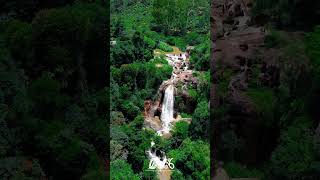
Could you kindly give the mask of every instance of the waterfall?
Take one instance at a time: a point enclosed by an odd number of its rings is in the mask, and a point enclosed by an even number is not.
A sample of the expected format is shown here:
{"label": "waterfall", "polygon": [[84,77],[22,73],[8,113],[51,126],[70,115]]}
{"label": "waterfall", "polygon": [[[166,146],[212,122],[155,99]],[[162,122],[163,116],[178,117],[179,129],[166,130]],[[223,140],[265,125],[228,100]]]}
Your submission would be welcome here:
{"label": "waterfall", "polygon": [[150,148],[147,152],[149,156],[150,159],[155,163],[155,167],[161,170],[165,168],[166,166],[166,164],[165,164],[167,160],[166,156],[161,157],[163,158],[157,156],[155,149],[152,149],[155,144],[152,140],[151,145],[151,150]]}
{"label": "waterfall", "polygon": [[173,120],[174,106],[174,87],[173,85],[169,85],[165,90],[164,100],[163,101],[162,105],[161,120],[163,125],[163,129],[161,131],[164,133],[169,133],[170,131],[171,121]]}

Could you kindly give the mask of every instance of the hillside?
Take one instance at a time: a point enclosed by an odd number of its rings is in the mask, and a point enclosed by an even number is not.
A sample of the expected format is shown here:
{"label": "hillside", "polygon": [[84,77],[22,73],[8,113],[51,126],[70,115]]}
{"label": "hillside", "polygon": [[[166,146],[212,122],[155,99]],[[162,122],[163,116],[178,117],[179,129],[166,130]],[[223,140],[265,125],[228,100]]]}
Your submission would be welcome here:
{"label": "hillside", "polygon": [[211,101],[213,105],[213,118],[215,126],[214,135],[214,145],[217,156],[215,162],[223,161],[223,167],[231,178],[245,178],[250,177],[264,179],[319,179],[319,150],[318,146],[319,132],[319,116],[315,109],[319,94],[318,64],[319,58],[319,28],[316,26],[318,22],[311,14],[318,17],[319,7],[317,2],[312,5],[311,1],[297,1],[293,2],[285,1],[245,0],[243,1],[229,0],[213,1],[212,12],[212,36],[213,46],[211,66],[214,71]]}

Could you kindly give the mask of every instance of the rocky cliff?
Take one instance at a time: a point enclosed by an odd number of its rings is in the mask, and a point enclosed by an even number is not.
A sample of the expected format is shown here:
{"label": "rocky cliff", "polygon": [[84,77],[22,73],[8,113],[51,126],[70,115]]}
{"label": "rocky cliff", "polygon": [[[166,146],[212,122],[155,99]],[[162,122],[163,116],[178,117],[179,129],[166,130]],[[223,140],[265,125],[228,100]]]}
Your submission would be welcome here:
{"label": "rocky cliff", "polygon": [[[214,110],[213,118],[215,129],[212,135],[214,140],[213,144],[216,144],[218,158],[223,159],[225,152],[220,152],[224,143],[222,139],[223,134],[227,131],[231,131],[235,133],[238,138],[237,141],[241,143],[243,147],[241,150],[243,157],[239,157],[235,155],[234,159],[239,160],[245,163],[254,164],[261,160],[261,154],[266,145],[260,142],[265,141],[269,143],[269,139],[265,136],[268,130],[262,127],[263,123],[259,117],[259,113],[252,99],[247,94],[249,83],[255,83],[264,86],[272,87],[278,85],[279,77],[279,70],[278,65],[275,59],[279,52],[269,49],[264,48],[265,37],[267,33],[264,27],[261,27],[252,23],[250,13],[252,2],[249,0],[216,0],[212,2],[212,12],[211,17],[212,29],[211,34],[212,44],[211,67],[213,72],[211,97],[212,107]],[[223,108],[223,115],[220,114]]]}

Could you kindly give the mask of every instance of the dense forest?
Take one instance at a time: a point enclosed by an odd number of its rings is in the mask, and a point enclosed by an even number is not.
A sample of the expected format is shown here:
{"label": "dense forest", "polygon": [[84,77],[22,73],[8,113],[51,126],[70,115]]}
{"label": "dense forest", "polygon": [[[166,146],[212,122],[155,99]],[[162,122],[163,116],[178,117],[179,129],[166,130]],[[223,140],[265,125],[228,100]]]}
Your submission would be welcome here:
{"label": "dense forest", "polygon": [[105,46],[107,39],[108,6],[104,1],[66,0],[53,1],[27,0],[0,1],[0,96],[0,179],[26,179],[30,180],[49,179],[69,179],[103,180],[107,179],[106,167],[108,156],[108,125],[107,121],[108,107],[107,98],[108,94],[107,73]]}
{"label": "dense forest", "polygon": [[215,158],[217,171],[222,174],[226,173],[233,178],[257,177],[261,179],[283,180],[320,179],[320,132],[319,117],[320,84],[319,73],[320,51],[320,5],[318,0],[298,0],[294,1],[280,0],[246,0],[244,1],[212,1],[213,19],[212,40],[214,45],[212,65],[214,73],[214,81],[212,102],[213,106],[211,119],[215,122],[213,147],[217,155]]}
{"label": "dense forest", "polygon": [[[147,171],[150,160],[146,152],[150,149],[150,143],[155,142],[156,149],[164,152],[167,156],[172,158],[175,168],[171,175],[171,179],[179,180],[188,179],[210,179],[210,149],[208,132],[209,122],[209,98],[210,66],[209,62],[210,48],[209,24],[210,10],[209,1],[205,0],[196,1],[184,0],[173,1],[169,0],[125,0],[121,1],[115,0],[111,2],[111,28],[110,35],[111,39],[110,60],[111,64],[110,105],[111,116],[110,121],[110,169],[111,179],[159,179],[156,171]],[[180,84],[175,85],[176,92],[174,98],[174,109],[178,116],[187,119],[192,119],[191,123],[180,121],[175,124],[170,132],[171,138],[157,135],[155,130],[146,125],[146,116],[143,114],[146,108],[146,103],[156,101],[160,95],[163,82],[172,76],[173,68],[166,59],[166,54],[181,50],[180,54],[192,46],[189,69],[193,69],[192,76],[196,79],[196,83],[187,85],[187,92],[183,95]],[[160,54],[156,57],[156,51]]]}

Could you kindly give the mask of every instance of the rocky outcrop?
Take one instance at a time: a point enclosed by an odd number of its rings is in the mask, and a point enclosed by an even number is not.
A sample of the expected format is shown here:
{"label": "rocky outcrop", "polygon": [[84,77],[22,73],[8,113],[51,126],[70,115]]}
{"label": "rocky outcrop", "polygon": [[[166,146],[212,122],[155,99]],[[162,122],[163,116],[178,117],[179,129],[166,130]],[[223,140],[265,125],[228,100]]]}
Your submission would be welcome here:
{"label": "rocky outcrop", "polygon": [[144,123],[144,127],[152,129],[156,131],[160,130],[161,128],[162,127],[160,118],[159,118],[161,114],[161,105],[159,100],[158,100],[154,102],[150,100],[146,100],[144,103],[144,119],[145,119]]}
{"label": "rocky outcrop", "polygon": [[152,102],[151,100],[148,100],[144,102],[144,116],[147,117],[151,115],[150,112],[151,112]]}
{"label": "rocky outcrop", "polygon": [[[213,55],[212,66],[216,69],[214,75],[213,79],[216,79],[215,85],[219,83],[219,76],[223,75],[225,69],[232,69],[236,74],[231,79],[228,88],[228,92],[230,95],[228,99],[233,103],[238,104],[245,104],[249,105],[248,98],[244,97],[242,91],[246,90],[249,76],[252,72],[251,67],[255,58],[255,53],[257,49],[263,46],[265,33],[263,28],[259,27],[250,26],[250,11],[252,4],[250,0],[219,0],[217,1],[213,1],[213,12],[212,16],[213,26],[213,47],[212,51]],[[217,93],[214,88],[212,93],[216,102],[212,102],[216,105],[219,101],[219,99],[216,95]],[[220,64],[219,69],[214,67]]]}
{"label": "rocky outcrop", "polygon": [[213,51],[217,60],[218,61],[225,66],[230,67],[234,69],[238,69],[246,64],[250,64],[250,62],[253,58],[253,56],[257,49],[263,45],[265,35],[262,28],[253,27],[249,27],[242,30],[229,32],[229,35],[219,39],[215,40],[215,45]]}
{"label": "rocky outcrop", "polygon": [[161,130],[162,128],[161,120],[160,120],[159,116],[156,116],[152,117],[145,117],[144,126],[145,128],[149,128],[154,130],[157,131]]}
{"label": "rocky outcrop", "polygon": [[224,36],[229,34],[232,31],[236,30],[243,29],[249,26],[251,19],[249,14],[252,4],[251,0],[214,0],[216,1],[212,1],[212,14],[211,19],[212,27],[215,31],[212,31],[212,40],[216,40]]}
{"label": "rocky outcrop", "polygon": [[[214,72],[213,73],[213,84],[212,95],[213,105],[218,105],[219,101],[215,87],[218,82],[219,76],[223,74],[225,69],[231,69],[234,71],[239,73],[234,76],[230,82],[229,87],[230,95],[230,99],[234,101],[238,99],[245,100],[245,99],[239,91],[242,91],[246,89],[248,76],[251,72],[250,67],[253,63],[256,50],[262,46],[263,46],[265,33],[263,28],[259,27],[250,26],[250,11],[252,4],[250,0],[217,0],[212,2],[212,15],[211,19],[212,27],[212,57],[211,66]],[[216,66],[219,64],[219,70]]]}

